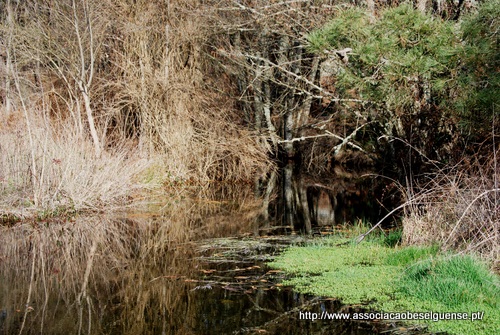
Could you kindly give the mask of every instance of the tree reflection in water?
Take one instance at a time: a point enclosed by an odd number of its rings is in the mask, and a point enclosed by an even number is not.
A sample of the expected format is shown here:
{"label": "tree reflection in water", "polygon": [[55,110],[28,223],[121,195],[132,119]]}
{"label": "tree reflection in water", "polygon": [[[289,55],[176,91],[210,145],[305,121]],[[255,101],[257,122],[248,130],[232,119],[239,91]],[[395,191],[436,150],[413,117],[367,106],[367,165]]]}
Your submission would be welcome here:
{"label": "tree reflection in water", "polygon": [[[304,178],[294,178],[291,170],[285,170],[281,176],[283,180],[279,188],[280,175],[272,174],[256,188],[222,185],[189,194],[181,192],[181,196],[171,196],[169,201],[132,213],[79,217],[66,221],[40,221],[0,227],[0,334],[67,334],[205,334],[250,333],[265,329],[272,333],[315,334],[329,329],[339,334],[349,329],[350,334],[369,333],[364,326],[333,322],[323,323],[297,319],[301,308],[336,310],[341,307],[338,302],[318,300],[276,286],[276,278],[268,272],[263,261],[265,257],[249,258],[244,255],[274,252],[276,247],[241,248],[239,258],[214,263],[200,251],[201,240],[225,237],[245,237],[277,244],[264,238],[278,232],[277,227],[285,227],[285,231],[303,231],[310,234],[316,226],[335,225],[342,216],[339,187],[310,183]],[[211,251],[211,255],[222,254],[234,248],[223,248],[219,245]]]}

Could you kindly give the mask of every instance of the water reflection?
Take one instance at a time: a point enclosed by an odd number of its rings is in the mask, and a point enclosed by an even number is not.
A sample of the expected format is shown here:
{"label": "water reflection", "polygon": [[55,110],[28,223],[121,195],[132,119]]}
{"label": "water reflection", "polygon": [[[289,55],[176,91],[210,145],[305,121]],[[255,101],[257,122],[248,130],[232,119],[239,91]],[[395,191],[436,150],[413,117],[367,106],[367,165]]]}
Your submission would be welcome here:
{"label": "water reflection", "polygon": [[283,167],[280,177],[272,174],[269,178],[261,182],[261,194],[267,200],[270,189],[276,190],[275,201],[264,201],[266,208],[264,218],[268,218],[272,222],[271,231],[273,228],[281,232],[299,232],[311,234],[314,228],[323,227],[332,227],[345,224],[353,224],[360,220],[368,222],[376,222],[388,212],[388,208],[396,207],[399,200],[397,196],[398,192],[394,185],[390,184],[371,175],[348,172],[338,166],[336,175],[326,179],[318,180],[297,172],[293,164],[288,164]]}
{"label": "water reflection", "polygon": [[[305,307],[310,310],[327,308],[332,311],[341,307],[338,303],[301,295],[275,285],[280,279],[278,274],[268,271],[260,255],[270,254],[299,237],[276,239],[269,237],[277,232],[276,227],[286,227],[285,231],[302,230],[311,233],[314,226],[334,225],[344,215],[339,198],[339,188],[310,183],[306,178],[292,178],[293,171],[284,170],[282,187],[278,175],[271,175],[255,190],[251,184],[247,187],[220,185],[199,191],[179,190],[169,195],[169,201],[152,204],[141,212],[115,214],[110,216],[79,217],[58,222],[31,222],[9,227],[0,227],[0,334],[199,334],[258,333],[264,330],[269,333],[306,334],[334,333],[369,334],[362,326],[331,322],[323,323],[298,319],[298,312]],[[241,241],[242,236],[254,239]],[[222,262],[217,256],[224,255]]]}

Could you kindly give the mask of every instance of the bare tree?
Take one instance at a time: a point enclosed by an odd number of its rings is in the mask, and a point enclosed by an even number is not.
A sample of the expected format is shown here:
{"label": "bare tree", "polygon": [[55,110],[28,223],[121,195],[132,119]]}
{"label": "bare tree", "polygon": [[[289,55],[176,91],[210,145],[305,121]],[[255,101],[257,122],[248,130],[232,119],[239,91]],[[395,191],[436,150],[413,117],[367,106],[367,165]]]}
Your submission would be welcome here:
{"label": "bare tree", "polygon": [[[92,139],[96,156],[100,156],[102,151],[102,145],[96,120],[95,104],[92,98],[96,90],[95,79],[97,55],[106,37],[106,29],[109,21],[100,13],[99,4],[96,0],[64,0],[66,1],[35,2],[25,8],[34,19],[28,22],[22,22],[18,24],[14,33],[16,37],[16,43],[15,48],[17,57],[24,60],[25,68],[31,68],[36,74],[35,79],[32,85],[43,85],[52,82],[51,78],[55,77],[61,82],[65,92],[56,93],[61,97],[65,96],[64,101],[75,126],[75,130],[81,135],[85,133],[86,127]],[[83,123],[86,118],[87,128]]]}
{"label": "bare tree", "polygon": [[346,147],[344,140],[352,142],[354,135],[345,134],[342,136],[332,135],[333,129],[328,134],[322,129],[310,127],[315,123],[311,116],[324,99],[335,106],[345,103],[363,103],[361,99],[343,99],[335,94],[334,90],[322,84],[320,79],[322,63],[334,58],[338,67],[348,62],[348,53],[352,51],[348,46],[341,50],[334,50],[324,57],[308,52],[308,42],[305,36],[327,22],[334,9],[329,1],[309,2],[311,1],[274,1],[270,3],[263,3],[248,1],[227,1],[220,5],[214,15],[218,20],[215,24],[229,39],[226,45],[218,48],[217,53],[226,59],[226,68],[230,67],[230,72],[238,84],[238,93],[240,102],[245,113],[245,118],[260,134],[266,136],[276,153],[280,145],[287,157],[295,157],[296,147],[301,141],[322,137],[336,143],[341,140],[341,145],[335,146],[336,152]]}
{"label": "bare tree", "polygon": [[[95,55],[95,48],[91,13],[89,9],[89,5],[87,0],[82,0],[83,21],[83,28],[80,27],[80,20],[77,11],[77,6],[75,0],[72,0],[73,14],[73,23],[76,39],[78,46],[80,62],[80,68],[76,73],[72,75],[77,84],[83,99],[88,122],[94,145],[95,153],[98,158],[101,154],[102,148],[99,137],[97,133],[90,97],[91,87],[94,75]],[[88,52],[84,48],[84,43],[83,38],[80,32],[81,29],[87,31],[88,45]]]}

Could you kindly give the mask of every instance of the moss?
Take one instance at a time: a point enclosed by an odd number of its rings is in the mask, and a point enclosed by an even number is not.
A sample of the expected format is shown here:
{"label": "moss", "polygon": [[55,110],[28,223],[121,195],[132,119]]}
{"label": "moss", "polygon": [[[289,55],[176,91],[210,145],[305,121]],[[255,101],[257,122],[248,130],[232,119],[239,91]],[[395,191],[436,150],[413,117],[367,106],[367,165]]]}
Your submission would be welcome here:
{"label": "moss", "polygon": [[313,276],[309,275],[294,277],[284,282],[284,284],[295,286],[298,290],[302,292],[321,296],[342,297],[343,302],[349,304],[353,304],[377,301],[378,302],[389,300],[394,293],[391,282],[398,272],[398,268],[393,266],[364,266],[357,265],[353,266],[346,266],[335,271],[329,271]]}
{"label": "moss", "polygon": [[455,312],[468,312],[470,317],[473,313],[484,312],[482,321],[463,320],[451,320],[427,321],[430,331],[445,331],[451,334],[496,334],[496,330],[500,328],[500,291],[499,278],[488,270],[487,266],[472,256],[453,256],[440,254],[438,246],[420,247],[394,248],[385,247],[382,239],[360,244],[345,244],[346,238],[335,237],[314,242],[310,245],[302,247],[291,247],[273,261],[269,266],[284,270],[293,276],[283,283],[294,286],[300,292],[339,298],[346,304],[369,304],[370,308],[391,312],[426,312],[430,311],[438,313]]}

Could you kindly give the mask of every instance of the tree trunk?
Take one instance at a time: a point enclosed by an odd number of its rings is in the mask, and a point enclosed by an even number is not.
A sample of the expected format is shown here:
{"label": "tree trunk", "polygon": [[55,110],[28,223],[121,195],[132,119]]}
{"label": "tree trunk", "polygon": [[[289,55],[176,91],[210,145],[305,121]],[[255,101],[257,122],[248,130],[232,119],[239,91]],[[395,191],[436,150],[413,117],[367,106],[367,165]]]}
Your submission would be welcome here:
{"label": "tree trunk", "polygon": [[[299,136],[304,136],[303,131],[304,133],[304,126],[308,124],[309,120],[309,117],[313,99],[312,95],[307,95],[304,102],[300,108],[297,113],[297,117],[296,126],[300,129]],[[318,56],[315,56],[312,63],[311,68],[311,72],[308,77],[309,82],[314,82],[317,74],[320,60]]]}
{"label": "tree trunk", "polygon": [[96,157],[101,157],[102,149],[99,137],[97,133],[97,130],[95,126],[95,122],[92,110],[90,97],[88,91],[80,81],[78,84],[81,91],[84,102],[85,109],[90,131],[94,146]]}
{"label": "tree trunk", "polygon": [[11,53],[13,29],[14,24],[11,4],[10,0],[7,0],[6,8],[7,12],[7,23],[9,30],[7,38],[6,54],[5,67],[5,97],[4,102],[6,115],[9,115],[11,111],[11,75],[10,71],[11,67]]}

